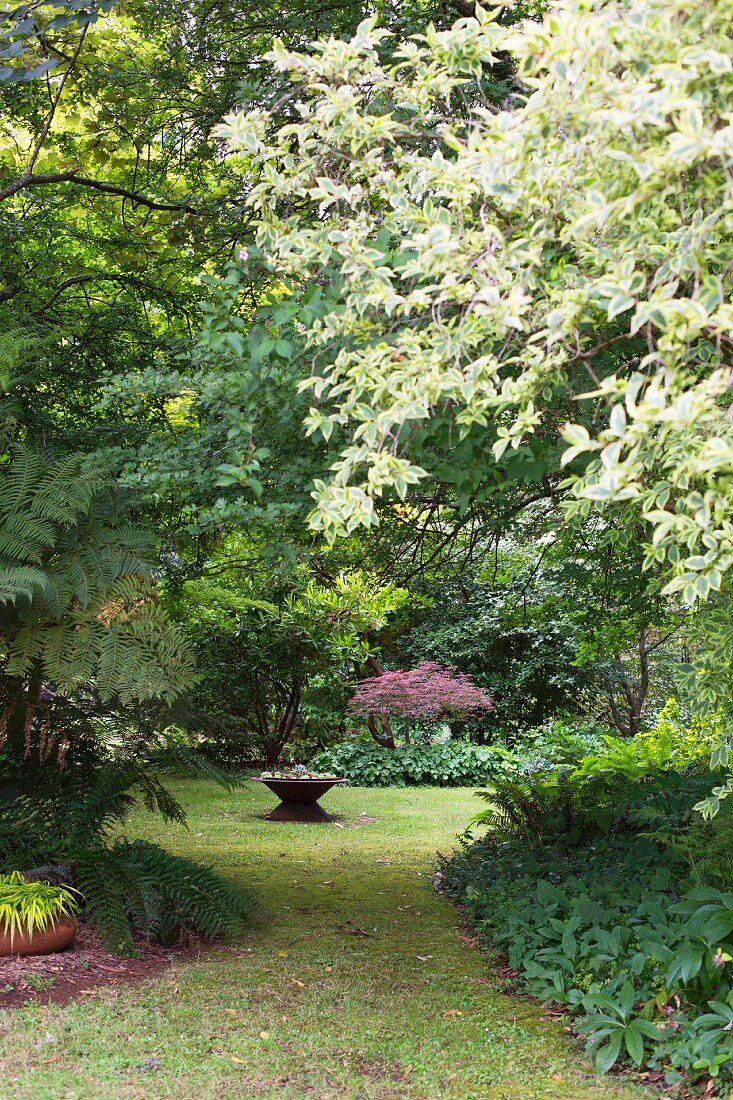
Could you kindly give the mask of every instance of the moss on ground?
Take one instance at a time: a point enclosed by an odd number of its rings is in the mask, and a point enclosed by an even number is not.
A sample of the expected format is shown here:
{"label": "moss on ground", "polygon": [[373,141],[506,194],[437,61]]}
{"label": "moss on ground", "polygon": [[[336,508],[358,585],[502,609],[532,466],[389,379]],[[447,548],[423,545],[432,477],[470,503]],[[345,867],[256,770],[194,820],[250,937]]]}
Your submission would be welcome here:
{"label": "moss on ground", "polygon": [[67,1006],[32,1006],[0,1013],[0,1095],[3,1100],[70,1100],[262,1098],[336,1100],[632,1100],[644,1094],[631,1083],[596,1078],[581,1051],[567,1040],[560,1021],[545,1018],[540,1005],[502,995],[490,962],[463,940],[456,912],[430,885],[436,850],[447,850],[479,802],[470,790],[422,789],[335,789],[322,800],[344,826],[272,824],[262,819],[273,797],[254,783],[231,795],[208,783],[177,781],[170,785],[189,810],[189,830],[166,826],[141,813],[128,832],[164,842],[170,849],[212,864],[218,870],[254,886],[262,909],[242,940],[139,988],[105,989]]}

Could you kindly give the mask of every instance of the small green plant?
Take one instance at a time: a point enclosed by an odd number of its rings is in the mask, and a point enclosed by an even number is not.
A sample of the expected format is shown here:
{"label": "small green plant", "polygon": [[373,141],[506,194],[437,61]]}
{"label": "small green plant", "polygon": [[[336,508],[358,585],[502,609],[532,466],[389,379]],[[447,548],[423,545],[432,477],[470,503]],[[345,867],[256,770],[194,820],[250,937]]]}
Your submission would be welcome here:
{"label": "small green plant", "polygon": [[24,975],[24,981],[27,987],[36,992],[46,992],[53,988],[55,984],[55,979],[50,976],[45,976],[29,973]]}
{"label": "small green plant", "polygon": [[17,870],[8,875],[0,875],[0,931],[10,935],[11,950],[16,936],[20,933],[31,937],[38,932],[42,933],[65,917],[72,917],[78,909],[73,890],[65,886],[55,886],[46,881],[29,881]]}

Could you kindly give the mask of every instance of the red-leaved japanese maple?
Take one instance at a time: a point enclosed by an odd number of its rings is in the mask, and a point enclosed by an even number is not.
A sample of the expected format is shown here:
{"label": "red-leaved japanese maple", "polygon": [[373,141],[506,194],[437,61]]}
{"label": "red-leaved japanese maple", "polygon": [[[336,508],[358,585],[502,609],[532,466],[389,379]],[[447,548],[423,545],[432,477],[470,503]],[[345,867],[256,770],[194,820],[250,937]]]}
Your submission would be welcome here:
{"label": "red-leaved japanese maple", "polygon": [[412,670],[388,671],[364,680],[359,685],[349,705],[352,713],[369,717],[376,715],[396,715],[406,719],[436,720],[446,716],[468,716],[490,712],[494,707],[488,694],[473,683],[468,675],[426,660]]}

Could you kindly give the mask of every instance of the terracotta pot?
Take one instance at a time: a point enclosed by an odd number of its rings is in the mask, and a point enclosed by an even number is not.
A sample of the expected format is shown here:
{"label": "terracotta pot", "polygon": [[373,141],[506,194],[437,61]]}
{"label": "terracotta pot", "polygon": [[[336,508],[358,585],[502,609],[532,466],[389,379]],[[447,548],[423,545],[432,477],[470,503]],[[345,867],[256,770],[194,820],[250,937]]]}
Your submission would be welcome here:
{"label": "terracotta pot", "polygon": [[55,924],[49,925],[45,931],[35,931],[31,937],[21,930],[16,930],[11,948],[11,937],[9,932],[0,932],[0,957],[49,954],[63,950],[73,942],[77,931],[77,923],[73,917],[64,917]]}

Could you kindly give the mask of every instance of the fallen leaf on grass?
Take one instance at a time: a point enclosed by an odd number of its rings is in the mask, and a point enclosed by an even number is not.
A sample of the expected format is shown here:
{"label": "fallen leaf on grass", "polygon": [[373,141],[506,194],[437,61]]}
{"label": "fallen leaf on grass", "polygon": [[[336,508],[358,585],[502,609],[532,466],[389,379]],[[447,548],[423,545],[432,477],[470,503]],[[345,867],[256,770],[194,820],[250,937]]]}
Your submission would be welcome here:
{"label": "fallen leaf on grass", "polygon": [[305,988],[305,983],[295,978],[290,979],[293,984],[299,988]]}
{"label": "fallen leaf on grass", "polygon": [[284,951],[281,950],[277,952],[277,957],[280,958],[286,958],[288,957],[288,953]]}
{"label": "fallen leaf on grass", "polygon": [[371,937],[372,933],[360,928],[351,928],[344,926],[340,926],[337,930],[340,934],[367,937]]}
{"label": "fallen leaf on grass", "polygon": [[647,1071],[640,1074],[640,1078],[652,1084],[657,1084],[663,1081],[665,1076],[664,1071],[656,1070],[650,1070],[652,1071]]}
{"label": "fallen leaf on grass", "polygon": [[222,1010],[226,1014],[231,1017],[235,1017],[238,1015],[237,1011],[231,1008],[226,1008]]}
{"label": "fallen leaf on grass", "polygon": [[430,955],[416,955],[416,958],[422,962],[426,961],[432,958],[434,956]]}
{"label": "fallen leaf on grass", "polygon": [[270,1037],[270,1033],[264,1030],[259,1032],[259,1038],[264,1041],[268,1040]]}
{"label": "fallen leaf on grass", "polygon": [[459,1017],[464,1015],[463,1010],[453,1009],[442,1012],[442,1018]]}
{"label": "fallen leaf on grass", "polygon": [[469,947],[474,948],[477,946],[477,941],[475,937],[467,935],[459,934],[458,937],[459,941]]}
{"label": "fallen leaf on grass", "polygon": [[246,1064],[246,1061],[236,1056],[231,1056],[231,1062],[235,1064],[242,1065]]}

